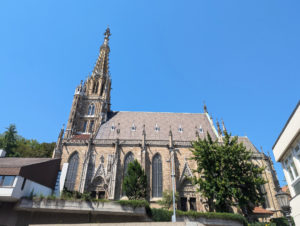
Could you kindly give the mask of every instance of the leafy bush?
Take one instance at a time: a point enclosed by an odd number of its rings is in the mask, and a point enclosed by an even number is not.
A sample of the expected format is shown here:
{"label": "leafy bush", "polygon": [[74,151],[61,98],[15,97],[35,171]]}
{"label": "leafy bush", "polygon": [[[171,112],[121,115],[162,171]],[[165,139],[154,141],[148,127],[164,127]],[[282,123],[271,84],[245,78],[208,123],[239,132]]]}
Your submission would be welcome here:
{"label": "leafy bush", "polygon": [[[275,225],[285,226],[289,226],[289,223],[287,218],[283,217],[279,218],[275,218],[271,219],[271,222],[275,223]],[[292,225],[296,225],[295,224],[293,220],[292,218]]]}
{"label": "leafy bush", "polygon": [[[164,191],[163,193],[162,200],[160,200],[159,199],[158,204],[162,206],[163,208],[169,210],[173,203],[173,196],[172,191]],[[179,194],[177,191],[175,194],[175,202],[177,203],[179,199]]]}
{"label": "leafy bush", "polygon": [[133,160],[135,161],[129,163],[128,166],[127,171],[124,178],[123,184],[123,188],[128,199],[132,200],[145,199],[147,195],[147,177],[144,171],[141,166],[137,160]]}
{"label": "leafy bush", "polygon": [[167,222],[171,221],[171,219],[173,212],[172,212],[168,210],[164,209],[160,208],[162,209],[151,208],[151,212],[152,216],[151,217],[153,221],[158,222]]}
{"label": "leafy bush", "polygon": [[145,200],[120,200],[116,202],[123,206],[129,206],[134,208],[141,207],[145,207],[145,208],[149,207],[149,203]]}
{"label": "leafy bush", "polygon": [[[238,221],[242,223],[246,226],[248,225],[246,218],[241,215],[237,214],[229,213],[207,212],[203,212],[189,211],[186,212],[178,210],[176,212],[176,216],[183,216],[195,218],[199,218],[200,217],[210,219],[219,219],[230,220],[234,220]],[[152,215],[152,220],[155,221],[171,221],[171,218],[173,213],[174,212],[163,209],[153,209],[155,208],[151,209]]]}

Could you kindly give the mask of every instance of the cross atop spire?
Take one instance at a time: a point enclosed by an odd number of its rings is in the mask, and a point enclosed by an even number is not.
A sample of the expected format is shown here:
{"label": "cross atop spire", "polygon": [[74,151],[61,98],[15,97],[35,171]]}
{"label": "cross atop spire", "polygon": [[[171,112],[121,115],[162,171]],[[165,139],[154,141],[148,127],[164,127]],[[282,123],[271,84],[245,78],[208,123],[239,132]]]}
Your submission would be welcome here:
{"label": "cross atop spire", "polygon": [[109,40],[110,35],[111,37],[110,29],[108,26],[104,34],[105,35],[105,39]]}

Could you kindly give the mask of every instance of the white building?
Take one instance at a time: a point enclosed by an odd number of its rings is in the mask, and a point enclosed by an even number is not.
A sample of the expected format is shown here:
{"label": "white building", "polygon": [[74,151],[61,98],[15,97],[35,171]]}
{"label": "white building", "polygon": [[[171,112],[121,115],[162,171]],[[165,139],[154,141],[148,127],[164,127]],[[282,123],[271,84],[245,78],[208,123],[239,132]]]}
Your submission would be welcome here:
{"label": "white building", "polygon": [[0,158],[0,202],[13,202],[18,201],[22,197],[28,197],[32,195],[39,195],[48,196],[52,194],[55,188],[57,177],[59,171],[60,163],[60,159],[40,158]]}
{"label": "white building", "polygon": [[288,184],[291,195],[292,198],[290,202],[291,208],[291,214],[295,221],[296,225],[300,225],[300,100],[296,107],[286,123],[275,143],[273,147],[273,151],[276,161],[281,162],[285,177]]}

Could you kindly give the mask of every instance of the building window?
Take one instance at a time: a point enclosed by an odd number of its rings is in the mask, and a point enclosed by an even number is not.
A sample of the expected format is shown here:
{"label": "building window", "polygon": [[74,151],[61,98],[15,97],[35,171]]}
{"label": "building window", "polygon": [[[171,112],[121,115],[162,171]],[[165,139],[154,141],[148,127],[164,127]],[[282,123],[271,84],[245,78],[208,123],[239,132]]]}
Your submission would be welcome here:
{"label": "building window", "polygon": [[199,131],[201,133],[203,133],[203,129],[201,125],[200,124]]}
{"label": "building window", "polygon": [[181,124],[178,129],[178,131],[182,133],[183,131],[183,127],[182,129]]}
{"label": "building window", "polygon": [[162,197],[162,165],[161,156],[158,154],[157,154],[153,157],[152,166],[152,197]]}
{"label": "building window", "polygon": [[77,152],[74,152],[69,159],[68,163],[69,163],[68,169],[67,172],[65,186],[68,189],[66,190],[72,191],[74,190],[77,173],[79,161],[79,156]]}
{"label": "building window", "polygon": [[112,131],[114,131],[116,128],[114,124],[115,123],[112,123],[111,130]]}
{"label": "building window", "polygon": [[196,202],[196,198],[190,198],[189,202],[190,200],[190,210],[193,211],[197,211]]}
{"label": "building window", "polygon": [[14,180],[15,180],[15,176],[0,176],[0,187],[9,187],[13,186]]}
{"label": "building window", "polygon": [[127,174],[128,167],[129,163],[130,163],[134,161],[134,156],[132,152],[130,152],[125,156],[124,163],[124,178]]}
{"label": "building window", "polygon": [[262,203],[263,208],[270,208],[269,199],[268,201],[267,193],[263,184],[262,186],[261,184],[260,189],[260,193],[262,197],[263,195],[264,200],[263,205]]}
{"label": "building window", "polygon": [[89,131],[91,134],[93,131],[94,122],[93,120],[90,122]]}
{"label": "building window", "polygon": [[131,129],[131,131],[136,131],[136,127],[133,122]]}
{"label": "building window", "polygon": [[87,121],[84,121],[83,130],[82,130],[85,134],[87,127]]}
{"label": "building window", "polygon": [[88,111],[88,115],[94,115],[95,111],[95,106],[96,105],[93,104],[89,105]]}
{"label": "building window", "polygon": [[299,174],[295,165],[295,163],[293,159],[293,157],[291,154],[285,161],[285,167],[288,172],[291,182],[292,182],[299,177]]}
{"label": "building window", "polygon": [[158,132],[160,131],[160,128],[156,123],[155,127],[155,131]]}
{"label": "building window", "polygon": [[92,92],[95,93],[99,92],[98,91],[99,82],[98,81],[94,83]]}

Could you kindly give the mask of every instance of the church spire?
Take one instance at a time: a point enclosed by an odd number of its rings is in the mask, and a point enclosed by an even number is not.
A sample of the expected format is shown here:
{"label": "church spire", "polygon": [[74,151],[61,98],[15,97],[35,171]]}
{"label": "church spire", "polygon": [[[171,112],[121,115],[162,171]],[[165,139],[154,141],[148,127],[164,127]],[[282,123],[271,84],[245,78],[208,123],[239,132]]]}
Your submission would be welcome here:
{"label": "church spire", "polygon": [[100,49],[99,55],[95,66],[93,71],[92,76],[108,76],[109,74],[109,54],[110,50],[109,45],[109,39],[111,35],[109,27],[108,27],[105,32],[104,35],[104,41]]}

